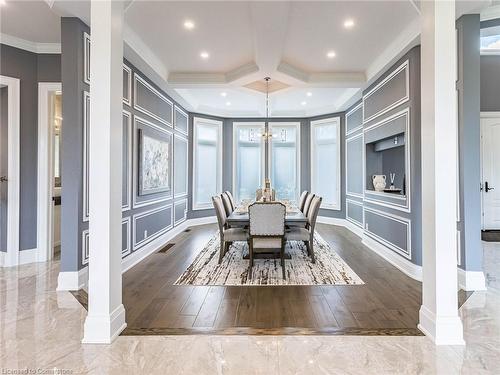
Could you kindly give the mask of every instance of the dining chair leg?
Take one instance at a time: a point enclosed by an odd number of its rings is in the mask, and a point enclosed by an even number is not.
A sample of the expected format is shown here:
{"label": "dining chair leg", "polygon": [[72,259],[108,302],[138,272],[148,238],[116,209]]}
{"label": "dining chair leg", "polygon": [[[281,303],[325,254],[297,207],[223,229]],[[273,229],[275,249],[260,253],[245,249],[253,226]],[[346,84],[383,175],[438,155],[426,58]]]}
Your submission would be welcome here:
{"label": "dining chair leg", "polygon": [[304,241],[305,247],[306,245],[307,253],[310,257],[311,254],[310,245],[309,246],[309,241]]}
{"label": "dining chair leg", "polygon": [[253,249],[252,242],[250,239],[249,244],[249,265],[248,278],[251,279],[252,279],[252,275],[253,259]]}
{"label": "dining chair leg", "polygon": [[309,245],[310,255],[312,263],[315,263],[315,259],[314,246],[314,241],[312,236],[309,242]]}
{"label": "dining chair leg", "polygon": [[283,239],[282,241],[280,254],[281,262],[282,269],[283,279],[286,279],[285,264],[285,256],[284,258],[285,250],[285,242]]}
{"label": "dining chair leg", "polygon": [[233,243],[231,242],[226,242],[225,245],[224,252],[224,256],[228,251],[229,249],[231,244]]}
{"label": "dining chair leg", "polygon": [[221,263],[225,253],[225,243],[222,238],[220,242],[219,261],[218,262],[220,265]]}

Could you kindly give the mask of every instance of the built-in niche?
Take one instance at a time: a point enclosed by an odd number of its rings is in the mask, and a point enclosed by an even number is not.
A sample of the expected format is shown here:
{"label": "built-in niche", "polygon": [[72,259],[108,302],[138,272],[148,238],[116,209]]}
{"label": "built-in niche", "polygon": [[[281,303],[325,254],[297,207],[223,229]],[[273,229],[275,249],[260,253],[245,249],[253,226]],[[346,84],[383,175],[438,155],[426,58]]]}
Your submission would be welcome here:
{"label": "built-in niche", "polygon": [[[409,209],[410,165],[410,143],[408,138],[409,134],[409,109],[405,109],[365,129],[364,135],[365,159],[365,195],[368,200],[379,201],[391,205],[399,206]],[[374,176],[379,176],[375,178],[383,183],[385,178],[385,188],[377,190],[374,186]]]}

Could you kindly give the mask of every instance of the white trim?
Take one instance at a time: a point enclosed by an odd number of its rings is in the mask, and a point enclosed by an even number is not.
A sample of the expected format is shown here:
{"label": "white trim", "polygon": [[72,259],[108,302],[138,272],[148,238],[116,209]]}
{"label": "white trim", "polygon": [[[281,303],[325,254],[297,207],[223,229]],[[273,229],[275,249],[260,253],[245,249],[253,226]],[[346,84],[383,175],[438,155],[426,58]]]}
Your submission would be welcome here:
{"label": "white trim", "polygon": [[56,291],[77,291],[85,288],[88,284],[88,265],[78,271],[69,272],[65,272],[61,271],[58,275],[58,279]]}
{"label": "white trim", "polygon": [[337,148],[336,152],[337,162],[336,160],[337,174],[336,183],[337,195],[335,204],[322,202],[321,208],[339,211],[342,209],[341,194],[341,181],[342,177],[341,162],[341,150],[342,146],[340,129],[341,125],[340,117],[330,117],[324,119],[312,121],[310,123],[310,176],[311,191],[316,191],[317,190],[314,183],[315,178],[314,177],[315,166],[314,161],[315,150],[314,133],[314,128],[328,123],[333,123],[337,125],[336,144]]}
{"label": "white trim", "polygon": [[468,291],[483,291],[487,290],[486,286],[486,282],[484,274],[482,271],[468,271],[458,268],[458,282],[459,288]]}
{"label": "white trim", "polygon": [[362,241],[363,245],[367,246],[368,248],[376,253],[408,276],[418,281],[422,281],[422,267],[414,264],[407,259],[404,258],[382,244],[373,239],[367,235],[363,235]]}
{"label": "white trim", "polygon": [[0,251],[0,267],[4,267],[5,258],[6,252]]}
{"label": "white trim", "polygon": [[[364,95],[362,100],[363,106],[363,124],[367,123],[380,116],[395,108],[400,105],[409,101],[409,60],[406,60],[374,87]],[[377,112],[365,119],[365,100],[388,83],[392,79],[397,75],[405,69],[405,96],[404,96],[388,106],[383,108]]]}
{"label": "white trim", "polygon": [[[133,117],[133,155],[137,156],[133,158],[133,184],[133,209],[167,201],[173,199],[173,155],[174,157],[173,148],[173,132],[153,123],[139,116],[135,115]],[[170,166],[169,170],[170,176],[170,190],[164,192],[160,192],[152,195],[161,194],[166,194],[155,197],[138,200],[138,175],[139,171],[138,166],[139,161],[138,159],[139,151],[138,153],[139,148],[137,132],[137,122],[150,127],[159,132],[163,133],[170,138],[171,143],[170,152]],[[140,196],[142,197],[148,197],[147,196]]]}
{"label": "white trim", "polygon": [[481,112],[480,113],[480,118],[500,118],[500,111],[483,111]]}
{"label": "white trim", "polygon": [[[172,216],[173,210],[173,206],[171,203],[155,208],[133,215],[132,220],[132,244],[134,251],[138,249],[173,228],[173,223]],[[138,219],[149,216],[155,214],[159,212],[168,210],[169,209],[171,210],[170,215],[170,222],[171,223],[154,233],[137,242],[137,236],[136,229],[137,225],[136,223]]]}
{"label": "white trim", "polygon": [[[189,142],[188,138],[178,134],[174,134],[173,143],[173,177],[174,175],[173,184],[173,190],[174,198],[182,198],[188,196],[189,180]],[[185,192],[176,192],[175,188],[175,184],[176,180],[175,172],[177,168],[175,157],[175,145],[176,139],[186,143],[186,153],[185,158],[186,162],[185,169],[186,167],[185,180]]]}
{"label": "white trim", "polygon": [[222,192],[222,183],[223,165],[222,161],[223,151],[223,131],[222,133],[223,121],[208,119],[200,117],[194,117],[193,120],[193,160],[192,179],[193,183],[192,188],[192,211],[210,209],[212,208],[212,203],[208,202],[201,204],[197,204],[196,199],[196,154],[198,133],[197,128],[200,122],[209,125],[216,126],[218,134],[217,145],[218,160],[216,182],[217,188],[215,193],[218,194]]}
{"label": "white trim", "polygon": [[[406,116],[405,131],[405,173],[406,187],[405,196],[398,196],[390,193],[378,192],[366,189],[366,156],[365,154],[366,144],[363,145],[363,167],[364,171],[363,175],[365,180],[364,183],[364,201],[372,203],[377,205],[386,207],[405,212],[411,212],[411,149],[410,108],[408,107],[364,129],[364,134],[374,129],[386,125],[395,119]],[[373,198],[367,198],[367,195],[377,195],[385,197],[389,200],[384,200]],[[404,200],[405,204],[399,204],[389,201],[392,199]]]}
{"label": "white trim", "polygon": [[[177,226],[183,222],[185,222],[187,219],[188,205],[188,199],[186,198],[175,202],[174,204],[173,211],[173,218],[174,226]],[[184,204],[185,206],[184,212],[184,216],[180,219],[179,220],[175,220],[175,210],[176,206],[181,206],[179,205]]]}
{"label": "white trim", "polygon": [[319,223],[330,225],[342,226],[348,229],[353,233],[359,237],[361,238],[363,235],[363,229],[358,226],[353,224],[349,221],[345,219],[339,218],[334,218],[323,216],[318,216],[317,221]]}
{"label": "white trim", "polygon": [[[454,316],[442,316],[438,317],[424,305],[422,305],[419,312],[419,320],[420,322],[417,327],[437,345],[466,345],[462,337],[463,327],[460,317],[458,315]],[[438,338],[436,334],[439,327]],[[461,333],[457,336],[457,332]]]}
{"label": "white trim", "polygon": [[401,255],[411,260],[412,255],[411,230],[411,220],[406,218],[385,212],[372,208],[364,207],[364,216],[366,211],[371,213],[405,225],[406,227],[407,235],[406,244],[407,250],[403,249],[386,239],[371,231],[370,231],[365,218],[364,221],[364,228],[365,234],[371,237],[375,240],[381,243],[390,249],[395,251]]}
{"label": "white trim", "polygon": [[480,55],[483,56],[499,56],[500,54],[500,49],[481,49],[480,51]]}
{"label": "white trim", "polygon": [[[238,160],[237,153],[238,133],[239,129],[244,128],[260,128],[264,133],[265,129],[265,122],[233,122],[233,127],[232,132],[233,136],[232,143],[232,186],[234,198],[236,202],[240,202],[239,191],[237,184],[237,174]],[[256,134],[256,145],[258,141],[261,149],[260,161],[254,161],[256,162],[260,162],[261,172],[261,177],[260,175],[261,182],[260,186],[256,187],[256,189],[264,185],[265,177],[265,142],[263,138],[260,134]]]}
{"label": "white trim", "polygon": [[4,266],[14,266],[20,263],[19,247],[20,199],[20,103],[20,79],[0,75],[0,84],[7,86],[8,94],[8,171],[7,176],[8,182],[7,203],[8,201],[7,220],[7,251],[4,258]]}
{"label": "white trim", "polygon": [[123,64],[123,70],[127,72],[128,74],[127,84],[128,92],[128,97],[123,97],[123,103],[128,106],[131,106],[132,104],[132,69],[128,66],[125,64]]}
{"label": "white trim", "polygon": [[497,6],[491,6],[484,9],[480,12],[480,21],[486,21],[498,18],[500,18],[500,5],[495,5]]}
{"label": "white trim", "polygon": [[[301,122],[275,121],[268,121],[268,132],[273,133],[272,130],[273,126],[278,127],[296,127],[296,145],[295,149],[296,167],[296,175],[295,188],[296,192],[295,197],[295,202],[298,202],[298,199],[301,193],[301,140]],[[268,144],[268,170],[269,178],[271,178],[272,165],[273,161],[272,155],[273,145],[273,138],[267,140]],[[328,208],[328,206],[324,206],[321,208]],[[340,128],[340,119],[338,128]]]}
{"label": "white trim", "polygon": [[54,169],[54,147],[53,143],[54,135],[53,125],[49,123],[49,118],[53,115],[49,107],[51,95],[62,90],[62,83],[38,83],[38,115],[37,178],[37,247],[38,251],[37,258],[39,262],[43,262],[52,259],[53,253],[53,247],[57,245],[53,241],[53,203],[52,199],[53,193]]}
{"label": "white trim", "polygon": [[82,231],[81,236],[81,243],[82,259],[81,264],[84,266],[88,264],[89,262],[89,229],[86,229]]}
{"label": "white trim", "polygon": [[[89,67],[90,60],[90,56],[87,57],[87,54],[90,53],[90,36],[87,32],[83,32],[83,43],[84,61],[83,78],[83,82],[89,85],[90,85],[90,65]],[[87,43],[88,45],[88,51],[87,48]]]}
{"label": "white trim", "polygon": [[61,54],[61,43],[40,43],[34,42],[2,33],[0,33],[0,37],[1,43],[13,47],[34,53],[39,54]]}
{"label": "white trim", "polygon": [[[109,344],[113,342],[126,327],[125,318],[125,310],[123,304],[119,304],[108,316],[98,315],[87,315],[84,327],[84,336],[81,342],[84,344]],[[113,334],[108,335],[108,331]]]}
{"label": "white trim", "polygon": [[132,217],[128,216],[124,218],[122,218],[122,232],[123,230],[123,224],[126,224],[127,232],[126,238],[127,246],[125,250],[122,249],[122,258],[123,258],[130,254],[132,250],[131,245],[131,218]]}
{"label": "white trim", "polygon": [[[348,169],[348,149],[347,144],[352,141],[360,137],[361,137],[362,147],[361,160],[362,164],[362,174],[364,170],[364,165],[363,150],[365,146],[364,143],[364,133],[362,132],[360,133],[355,135],[347,138],[345,140],[345,161],[344,159],[345,167],[345,186],[346,196],[350,196],[359,198],[363,199],[364,198],[364,194],[363,193],[359,193],[351,192],[348,190],[348,174],[349,176]],[[363,186],[362,185],[361,190],[363,191],[365,190]],[[363,177],[362,180],[362,184],[363,184],[365,180]]]}
{"label": "white trim", "polygon": [[[363,118],[361,118],[361,124],[357,127],[350,130],[348,130],[348,118],[355,112],[360,109],[362,109],[363,104],[362,100],[359,104],[346,113],[345,118],[345,134],[346,138],[347,136],[356,132],[363,129]],[[361,117],[363,117],[363,113],[362,111]]]}
{"label": "white trim", "polygon": [[[364,228],[364,221],[363,223],[364,218],[363,207],[363,203],[350,199],[346,199],[346,220],[351,222],[355,225],[361,228],[361,229]],[[358,221],[353,218],[349,215],[349,204],[357,205],[358,206],[362,208],[362,221]]]}
{"label": "white trim", "polygon": [[83,97],[83,186],[82,190],[83,194],[82,205],[82,221],[87,222],[89,219],[89,168],[88,170],[90,153],[89,152],[90,118],[87,117],[87,106],[89,106],[89,112],[90,110],[90,93],[84,90]]}
{"label": "white trim", "polygon": [[[164,95],[150,84],[141,76],[134,72],[134,79],[133,83],[134,95],[133,105],[135,109],[145,114],[169,127],[173,128],[173,124],[174,108],[173,102],[171,101]],[[151,112],[145,108],[138,104],[137,88],[137,80],[147,89],[157,96],[157,97],[168,105],[170,105],[171,114],[170,115],[171,119],[163,119],[158,115]]]}
{"label": "white trim", "polygon": [[[189,134],[189,116],[187,112],[186,112],[178,106],[176,105],[174,105],[174,129],[183,134],[186,136],[190,135]],[[178,112],[182,114],[186,119],[186,131],[180,130],[177,126],[177,119],[176,112]]]}
{"label": "white trim", "polygon": [[132,119],[132,114],[126,110],[122,110],[122,116],[128,117],[127,132],[127,156],[126,154],[127,162],[127,201],[125,205],[122,204],[122,212],[132,209],[131,202],[131,197],[133,188],[132,184],[133,176],[133,142]]}
{"label": "white trim", "polygon": [[178,226],[164,234],[163,234],[149,243],[123,259],[122,264],[122,272],[125,272],[140,262],[151,254],[154,253],[164,247],[166,243],[185,230],[189,227],[200,225],[215,223],[217,221],[215,216],[187,220]]}

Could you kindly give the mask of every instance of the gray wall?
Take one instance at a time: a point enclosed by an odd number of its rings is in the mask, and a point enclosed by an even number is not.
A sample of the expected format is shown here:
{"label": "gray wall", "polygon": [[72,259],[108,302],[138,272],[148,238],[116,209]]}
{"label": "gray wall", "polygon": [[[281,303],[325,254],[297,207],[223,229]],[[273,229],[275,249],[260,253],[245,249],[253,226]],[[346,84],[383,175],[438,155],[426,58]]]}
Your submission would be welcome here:
{"label": "gray wall", "polygon": [[0,43],[0,74],[20,79],[20,109],[21,113],[20,122],[20,239],[20,249],[23,250],[36,248],[37,212],[37,134],[38,82],[61,82],[60,55],[54,55],[36,54],[9,46]]}
{"label": "gray wall", "polygon": [[[320,215],[323,216],[339,218],[345,218],[345,186],[344,139],[344,112],[319,116],[311,118],[272,118],[272,122],[300,122],[300,148],[301,157],[300,186],[300,190],[310,190],[311,181],[310,168],[310,121],[337,116],[341,118],[341,189],[341,210],[320,210]],[[195,113],[190,113],[190,143],[189,154],[193,155],[193,117],[199,117],[223,121],[223,190],[233,190],[233,159],[233,155],[232,151],[233,145],[233,122],[265,122],[266,118],[224,118]],[[188,218],[198,218],[216,215],[212,209],[192,211],[192,181],[193,161],[191,157],[189,172],[189,207]]]}
{"label": "gray wall", "polygon": [[[462,269],[475,271],[482,270],[481,219],[481,195],[478,182],[481,181],[480,166],[480,70],[480,55],[478,47],[478,41],[480,34],[480,21],[479,14],[462,16],[456,23],[458,34],[458,78],[457,82],[458,98],[459,154],[460,223],[458,227],[460,231],[460,241],[461,261],[459,265]],[[486,77],[494,82],[495,77]],[[495,90],[500,91],[500,87],[496,86]],[[500,84],[500,77],[496,83]],[[496,99],[500,100],[497,94]]]}
{"label": "gray wall", "polygon": [[[416,46],[406,54],[363,92],[362,108],[354,111],[359,102],[348,109],[346,119],[350,133],[346,139],[346,145],[349,145],[346,176],[349,184],[349,193],[346,202],[349,206],[346,216],[348,220],[364,228],[365,233],[418,265],[422,264],[421,239],[421,201],[420,136],[420,47]],[[407,198],[402,200],[390,195],[383,196],[365,195],[365,198],[358,196],[361,182],[360,176],[363,172],[359,165],[366,163],[367,175],[372,167],[387,175],[387,185],[391,184],[387,173],[396,170],[397,174],[402,175],[402,152],[398,149],[384,151],[384,155],[377,155],[377,158],[365,160],[363,156],[363,147],[374,147],[368,144],[402,132],[400,120],[389,120],[388,118],[406,109],[409,109],[409,137],[405,134],[405,143],[410,146],[409,168],[406,172],[406,183],[409,188],[410,207],[406,209]],[[399,73],[368,95],[367,94],[407,60],[409,61],[409,75],[408,100],[398,104],[389,109],[394,102],[406,95],[405,73]],[[360,223],[360,206],[364,211],[364,222]],[[371,183],[367,177],[362,189],[369,188]],[[395,184],[401,187],[402,181],[400,175]],[[362,132],[363,134],[361,148],[358,139]],[[363,130],[352,131],[362,124]],[[366,111],[362,111],[365,105],[370,108]],[[359,114],[364,112],[363,120]],[[380,112],[375,118],[370,117]],[[373,124],[377,126],[368,130]],[[377,125],[385,121],[381,127]],[[399,218],[394,221],[394,215]]]}
{"label": "gray wall", "polygon": [[481,111],[500,111],[500,56],[496,55],[482,55],[480,58],[480,101]]}

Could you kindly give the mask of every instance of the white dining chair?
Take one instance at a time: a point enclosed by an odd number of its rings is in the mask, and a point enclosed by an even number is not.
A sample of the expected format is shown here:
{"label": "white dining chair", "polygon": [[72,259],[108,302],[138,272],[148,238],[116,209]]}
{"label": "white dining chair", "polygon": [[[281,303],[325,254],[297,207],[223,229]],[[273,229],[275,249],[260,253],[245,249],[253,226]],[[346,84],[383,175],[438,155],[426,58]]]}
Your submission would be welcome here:
{"label": "white dining chair", "polygon": [[294,227],[287,230],[285,237],[287,241],[300,241],[304,242],[308,252],[308,254],[311,258],[312,263],[315,263],[314,242],[314,234],[317,218],[321,204],[322,198],[318,196],[314,196],[312,200],[310,205],[309,210],[307,217],[307,227],[305,228]]}
{"label": "white dining chair", "polygon": [[212,199],[213,203],[216,213],[219,229],[220,239],[220,245],[219,258],[218,263],[220,264],[224,256],[229,249],[229,247],[233,242],[242,241],[248,242],[248,231],[242,228],[228,228],[226,222],[227,218],[224,206],[222,200],[221,196],[213,196]]}
{"label": "white dining chair", "polygon": [[234,208],[228,195],[227,196],[227,192],[223,192],[221,195],[222,202],[227,216],[231,215],[231,214],[234,210]]}
{"label": "white dining chair", "polygon": [[236,202],[231,192],[229,191],[225,191],[224,193],[226,194],[230,201],[232,208],[233,212],[236,207]]}
{"label": "white dining chair", "polygon": [[254,254],[263,252],[267,253],[273,250],[278,251],[284,280],[286,278],[285,273],[285,261],[284,257],[285,241],[285,220],[286,208],[284,204],[277,202],[265,203],[255,202],[249,206],[249,278],[252,278],[252,269],[254,261]]}
{"label": "white dining chair", "polygon": [[308,193],[307,197],[306,197],[302,211],[302,212],[306,217],[308,216],[308,212],[312,201],[316,194]]}
{"label": "white dining chair", "polygon": [[307,197],[309,193],[310,192],[306,191],[307,190],[303,191],[299,198],[298,205],[299,206],[297,206],[300,211],[303,211],[305,202]]}

